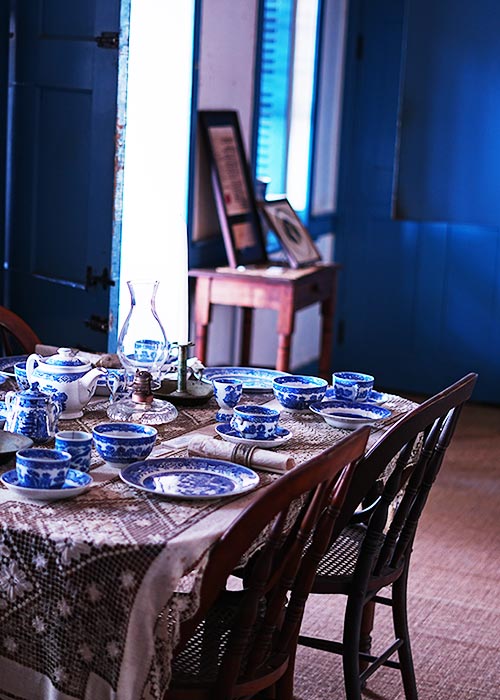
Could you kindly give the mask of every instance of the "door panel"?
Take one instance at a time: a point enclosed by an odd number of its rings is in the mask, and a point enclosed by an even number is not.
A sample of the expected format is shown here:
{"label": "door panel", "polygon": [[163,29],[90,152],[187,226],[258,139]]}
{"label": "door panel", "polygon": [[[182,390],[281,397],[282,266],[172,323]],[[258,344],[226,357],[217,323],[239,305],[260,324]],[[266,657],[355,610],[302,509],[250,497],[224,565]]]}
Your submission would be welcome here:
{"label": "door panel", "polygon": [[15,3],[15,35],[12,39],[9,96],[13,117],[10,138],[12,143],[10,204],[7,235],[7,268],[5,302],[31,324],[45,343],[80,346],[103,350],[107,348],[107,335],[90,329],[84,324],[93,315],[106,320],[109,312],[109,289],[101,284],[87,288],[87,268],[99,277],[105,268],[110,269],[113,219],[113,193],[118,61],[118,48],[99,48],[94,38],[104,32],[119,32],[120,0],[97,0],[76,4],[58,0],[22,0]]}
{"label": "door panel", "polygon": [[[436,392],[470,370],[480,372],[473,399],[494,403],[499,403],[500,365],[498,358],[500,334],[500,226],[476,226],[424,221],[396,221],[391,219],[391,203],[398,116],[398,103],[405,6],[404,0],[353,0],[351,7],[351,35],[349,44],[345,124],[343,138],[336,258],[341,265],[338,312],[341,325],[334,356],[334,370],[352,369],[374,373],[378,386],[388,389],[429,394]],[[446,0],[451,18],[454,11],[454,2]]]}

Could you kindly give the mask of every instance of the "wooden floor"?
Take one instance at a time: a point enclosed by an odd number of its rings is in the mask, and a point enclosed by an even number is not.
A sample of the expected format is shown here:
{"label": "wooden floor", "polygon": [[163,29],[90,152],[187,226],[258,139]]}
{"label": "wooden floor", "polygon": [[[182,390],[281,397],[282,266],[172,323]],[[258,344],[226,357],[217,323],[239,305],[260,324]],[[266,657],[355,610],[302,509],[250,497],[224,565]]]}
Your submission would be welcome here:
{"label": "wooden floor", "polygon": [[[422,516],[416,539],[409,580],[409,615],[413,652],[420,700],[500,700],[500,407],[468,405],[465,409],[446,459]],[[300,647],[297,660],[295,694],[296,700],[341,700],[344,696],[341,659],[334,655]],[[306,633],[341,638],[343,601],[326,596],[310,596],[302,629]],[[405,700],[398,671],[382,668],[369,681],[365,697],[377,700]],[[383,636],[390,626],[386,609],[376,619],[376,632]]]}

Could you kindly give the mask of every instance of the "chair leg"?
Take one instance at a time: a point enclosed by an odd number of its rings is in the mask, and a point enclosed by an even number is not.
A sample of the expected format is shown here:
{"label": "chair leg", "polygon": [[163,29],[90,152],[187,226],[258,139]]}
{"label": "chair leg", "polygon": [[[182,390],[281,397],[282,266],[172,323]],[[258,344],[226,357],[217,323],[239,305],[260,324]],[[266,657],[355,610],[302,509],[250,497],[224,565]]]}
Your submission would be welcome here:
{"label": "chair leg", "polygon": [[392,605],[394,629],[396,638],[403,640],[403,645],[399,648],[398,653],[404,690],[406,700],[418,700],[418,695],[410,642],[407,615],[407,588],[408,566],[406,566],[405,570],[399,579],[392,585]]}
{"label": "chair leg", "polygon": [[364,606],[362,600],[355,599],[354,597],[348,597],[344,619],[343,648],[343,662],[344,680],[346,695],[346,700],[361,700],[360,668],[359,659],[359,650],[361,626]]}
{"label": "chair leg", "polygon": [[278,681],[275,686],[276,692],[276,700],[293,700],[293,695],[294,677],[295,667],[296,647],[290,655],[289,663],[285,673]]}
{"label": "chair leg", "polygon": [[[372,632],[374,623],[375,607],[375,603],[372,601],[368,601],[363,608],[362,615],[360,633],[360,638],[359,651],[368,654],[372,653],[371,652]],[[364,670],[369,664],[369,662],[365,660],[360,660],[360,671]]]}

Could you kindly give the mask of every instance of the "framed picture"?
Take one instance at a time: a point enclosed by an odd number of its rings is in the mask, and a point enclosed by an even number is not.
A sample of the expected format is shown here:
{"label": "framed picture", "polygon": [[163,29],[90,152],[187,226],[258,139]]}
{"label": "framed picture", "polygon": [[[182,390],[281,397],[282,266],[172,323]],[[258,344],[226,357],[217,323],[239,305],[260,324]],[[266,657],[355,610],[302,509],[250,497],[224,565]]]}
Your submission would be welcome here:
{"label": "framed picture", "polygon": [[272,200],[265,201],[260,203],[260,208],[269,226],[279,239],[289,263],[292,268],[298,268],[321,260],[321,256],[309,233],[285,196]]}
{"label": "framed picture", "polygon": [[229,265],[234,267],[266,263],[267,257],[261,219],[255,198],[248,164],[245,154],[237,111],[215,111],[199,111],[200,127],[204,137],[210,168],[211,180],[219,221],[223,236]]}

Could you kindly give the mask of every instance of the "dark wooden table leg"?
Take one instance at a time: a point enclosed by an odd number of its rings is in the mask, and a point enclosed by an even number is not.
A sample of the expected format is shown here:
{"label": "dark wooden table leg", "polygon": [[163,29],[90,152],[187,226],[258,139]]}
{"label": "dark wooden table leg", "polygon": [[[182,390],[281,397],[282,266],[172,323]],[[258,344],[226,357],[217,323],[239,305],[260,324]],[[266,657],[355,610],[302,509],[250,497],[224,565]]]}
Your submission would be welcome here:
{"label": "dark wooden table leg", "polygon": [[251,343],[252,331],[253,309],[249,307],[243,307],[242,312],[243,312],[242,319],[242,341],[240,358],[241,356],[241,365],[245,367],[251,366],[250,365]]}

